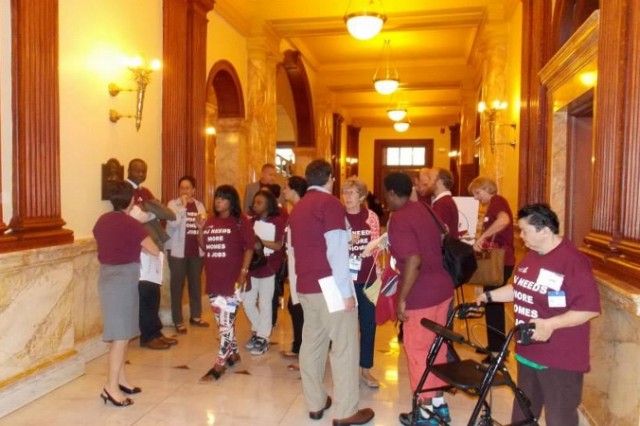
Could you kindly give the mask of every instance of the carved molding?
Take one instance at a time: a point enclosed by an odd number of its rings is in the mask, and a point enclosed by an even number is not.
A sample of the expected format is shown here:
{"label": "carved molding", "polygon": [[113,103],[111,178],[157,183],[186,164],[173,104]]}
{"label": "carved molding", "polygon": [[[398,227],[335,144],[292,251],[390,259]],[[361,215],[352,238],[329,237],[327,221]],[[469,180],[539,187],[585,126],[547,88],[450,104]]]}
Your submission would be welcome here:
{"label": "carved molding", "polygon": [[541,70],[539,74],[541,81],[547,88],[551,92],[556,90],[571,79],[586,65],[597,57],[598,48],[599,24],[600,11],[595,11],[585,22],[554,55]]}

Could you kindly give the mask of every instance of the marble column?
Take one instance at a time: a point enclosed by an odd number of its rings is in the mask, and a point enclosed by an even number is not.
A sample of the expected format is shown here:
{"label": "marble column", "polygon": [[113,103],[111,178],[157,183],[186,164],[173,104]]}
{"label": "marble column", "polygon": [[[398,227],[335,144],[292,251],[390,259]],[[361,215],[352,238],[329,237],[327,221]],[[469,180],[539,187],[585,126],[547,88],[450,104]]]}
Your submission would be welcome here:
{"label": "marble column", "polygon": [[223,184],[230,184],[235,186],[242,198],[246,184],[251,182],[251,177],[248,172],[250,168],[251,160],[253,153],[248,147],[250,146],[248,131],[248,122],[240,118],[226,118],[216,120],[216,127],[215,150],[214,157],[216,162],[215,169],[215,178],[216,186]]}
{"label": "marble column", "polygon": [[247,95],[247,141],[244,145],[247,155],[246,163],[239,163],[239,178],[238,185],[243,187],[258,178],[262,165],[267,162],[274,163],[277,134],[276,67],[279,60],[277,38],[270,34],[251,37],[248,40],[248,72]]}
{"label": "marble column", "polygon": [[[508,30],[506,24],[494,24],[485,27],[482,37],[481,51],[482,63],[482,100],[489,104],[495,100],[503,101],[506,99],[508,78],[506,70],[507,60],[507,41]],[[480,160],[480,170],[482,175],[493,178],[500,189],[505,176],[504,146],[496,146],[492,153],[490,142],[490,136],[491,130],[487,115],[483,114],[481,118],[481,144],[477,147]],[[504,132],[501,126],[495,126],[495,143],[504,143],[502,136]],[[498,112],[496,119],[498,123],[504,122],[503,117],[507,117],[507,110]]]}
{"label": "marble column", "polygon": [[314,99],[314,103],[316,136],[316,158],[322,158],[331,161],[331,150],[333,134],[333,119],[332,100],[331,95],[328,91],[324,91],[317,94]]}
{"label": "marble column", "polygon": [[461,164],[468,164],[473,163],[476,152],[476,147],[475,143],[476,139],[476,125],[477,109],[478,95],[476,90],[472,89],[464,89],[461,96],[462,106],[461,118],[460,137],[460,158]]}

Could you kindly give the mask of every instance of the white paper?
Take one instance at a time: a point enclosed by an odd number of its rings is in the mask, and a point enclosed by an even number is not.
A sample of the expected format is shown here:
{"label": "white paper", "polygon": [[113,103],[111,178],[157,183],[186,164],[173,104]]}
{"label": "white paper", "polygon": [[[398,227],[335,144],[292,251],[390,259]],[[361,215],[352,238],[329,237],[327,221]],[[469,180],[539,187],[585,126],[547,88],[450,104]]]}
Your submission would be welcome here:
{"label": "white paper", "polygon": [[473,197],[461,197],[457,196],[452,198],[458,207],[459,219],[458,232],[462,241],[471,245],[474,244],[477,232],[479,208],[479,201],[474,199]]}
{"label": "white paper", "polygon": [[140,263],[141,267],[140,276],[140,281],[147,281],[159,284],[162,284],[162,280],[164,259],[164,252],[159,252],[158,256],[151,255],[143,251],[141,252]]}
{"label": "white paper", "polygon": [[563,283],[564,276],[555,272],[542,268],[541,267],[536,283],[542,285],[555,291],[559,291]]}
{"label": "white paper", "polygon": [[[259,220],[254,222],[254,231],[257,236],[262,240],[269,241],[275,241],[275,236],[276,228],[274,224]],[[275,251],[265,246],[264,251],[265,257],[270,255]]]}
{"label": "white paper", "polygon": [[331,313],[343,310],[345,309],[344,299],[338,288],[332,275],[324,278],[319,279],[319,283],[329,311]]}

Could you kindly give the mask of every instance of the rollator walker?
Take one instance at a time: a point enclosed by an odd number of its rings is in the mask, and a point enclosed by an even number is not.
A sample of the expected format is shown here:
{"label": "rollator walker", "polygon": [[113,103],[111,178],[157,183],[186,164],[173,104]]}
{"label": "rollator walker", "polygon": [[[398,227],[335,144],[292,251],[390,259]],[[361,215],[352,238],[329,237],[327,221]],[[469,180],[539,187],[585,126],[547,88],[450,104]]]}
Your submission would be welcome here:
{"label": "rollator walker", "polygon": [[[509,344],[516,334],[520,337],[519,344],[531,344],[531,336],[534,324],[520,324],[511,329],[499,353],[495,356],[486,348],[477,345],[462,335],[451,330],[454,318],[464,319],[481,318],[484,314],[484,306],[479,306],[475,304],[463,303],[455,307],[448,317],[446,327],[425,318],[421,319],[421,325],[437,335],[429,351],[426,361],[426,368],[413,395],[411,418],[411,425],[415,425],[419,418],[419,397],[422,392],[443,390],[452,393],[459,390],[478,399],[467,426],[484,426],[499,425],[491,416],[491,406],[486,399],[491,387],[498,386],[507,386],[513,391],[519,407],[525,415],[526,420],[510,425],[539,425],[530,408],[530,402],[522,390],[517,387],[504,364],[508,351]],[[466,345],[489,357],[489,365],[484,365],[474,360],[461,360],[453,347],[453,343]],[[441,364],[435,364],[436,357],[443,344],[449,347],[456,361]],[[429,374],[433,374],[446,383],[445,386],[434,388],[423,388]],[[441,425],[450,425],[433,411],[422,408]]]}

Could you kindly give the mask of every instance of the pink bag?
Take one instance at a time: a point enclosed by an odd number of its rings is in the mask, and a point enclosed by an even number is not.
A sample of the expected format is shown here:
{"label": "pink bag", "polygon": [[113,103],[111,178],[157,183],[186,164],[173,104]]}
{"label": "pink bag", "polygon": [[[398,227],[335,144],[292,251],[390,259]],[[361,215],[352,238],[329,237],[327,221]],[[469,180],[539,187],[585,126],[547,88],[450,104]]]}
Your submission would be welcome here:
{"label": "pink bag", "polygon": [[382,283],[376,306],[375,317],[377,325],[381,325],[388,321],[396,321],[397,317],[397,303],[399,279],[399,275],[388,263],[381,277]]}

